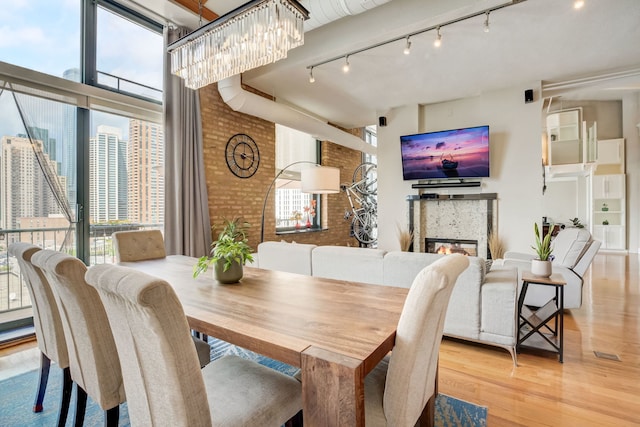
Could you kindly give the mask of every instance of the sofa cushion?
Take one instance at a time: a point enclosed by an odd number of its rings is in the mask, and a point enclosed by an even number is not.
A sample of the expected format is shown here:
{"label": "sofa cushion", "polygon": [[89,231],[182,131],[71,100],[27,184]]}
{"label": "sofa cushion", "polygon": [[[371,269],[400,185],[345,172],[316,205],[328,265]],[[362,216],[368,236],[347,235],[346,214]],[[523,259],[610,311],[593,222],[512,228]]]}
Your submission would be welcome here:
{"label": "sofa cushion", "polygon": [[591,238],[589,231],[583,228],[565,228],[559,232],[553,241],[553,250],[552,254],[554,257],[553,264],[563,266],[569,268],[573,268],[587,248]]}
{"label": "sofa cushion", "polygon": [[258,264],[259,268],[308,275],[312,275],[312,251],[318,246],[311,244],[305,244],[269,241],[258,244]]}
{"label": "sofa cushion", "polygon": [[372,284],[383,284],[383,259],[385,251],[377,249],[336,246],[320,246],[313,249],[312,260],[312,272],[313,276],[335,279],[360,282]]}
{"label": "sofa cushion", "polygon": [[427,253],[392,251],[385,254],[383,262],[383,284],[387,286],[392,286],[410,288],[417,274],[424,268],[445,255]]}

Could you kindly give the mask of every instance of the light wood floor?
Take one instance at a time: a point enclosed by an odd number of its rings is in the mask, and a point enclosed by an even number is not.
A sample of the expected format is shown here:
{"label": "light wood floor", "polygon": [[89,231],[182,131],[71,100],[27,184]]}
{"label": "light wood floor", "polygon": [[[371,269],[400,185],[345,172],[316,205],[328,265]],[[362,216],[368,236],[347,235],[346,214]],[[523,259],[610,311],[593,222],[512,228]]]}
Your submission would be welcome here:
{"label": "light wood floor", "polygon": [[[509,353],[504,350],[445,339],[440,352],[439,392],[488,407],[488,426],[640,426],[640,296],[639,259],[637,254],[625,255],[599,254],[595,259],[590,273],[586,275],[582,308],[569,310],[565,316],[565,351],[563,364],[558,363],[557,356],[540,353],[536,354],[525,352],[518,355],[519,366],[514,368]],[[16,361],[16,352],[34,352],[35,343],[0,350],[0,362],[8,356]],[[597,358],[594,351],[618,355],[620,361]]]}
{"label": "light wood floor", "polygon": [[[518,367],[514,367],[507,351],[445,339],[440,351],[439,392],[488,407],[488,426],[640,426],[640,288],[638,255],[612,255],[598,254],[585,280],[582,308],[569,310],[565,315],[564,363],[560,364],[554,355],[542,353],[535,354],[524,351],[518,355]],[[618,355],[620,361],[597,358],[594,351]]]}

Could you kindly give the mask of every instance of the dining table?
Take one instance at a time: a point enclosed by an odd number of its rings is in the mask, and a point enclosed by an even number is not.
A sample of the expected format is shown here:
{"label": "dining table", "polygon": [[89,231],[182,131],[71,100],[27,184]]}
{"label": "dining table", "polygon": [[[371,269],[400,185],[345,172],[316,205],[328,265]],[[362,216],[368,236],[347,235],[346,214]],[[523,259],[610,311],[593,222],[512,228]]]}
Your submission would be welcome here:
{"label": "dining table", "polygon": [[243,278],[236,284],[221,284],[215,280],[212,271],[193,278],[193,268],[198,259],[180,255],[171,255],[161,259],[118,263],[166,280],[173,287],[182,305],[190,327],[194,330],[299,368],[301,372],[304,426],[365,426],[364,393],[364,378],[393,349],[397,326],[408,291],[406,288],[367,284],[268,270],[245,266]]}

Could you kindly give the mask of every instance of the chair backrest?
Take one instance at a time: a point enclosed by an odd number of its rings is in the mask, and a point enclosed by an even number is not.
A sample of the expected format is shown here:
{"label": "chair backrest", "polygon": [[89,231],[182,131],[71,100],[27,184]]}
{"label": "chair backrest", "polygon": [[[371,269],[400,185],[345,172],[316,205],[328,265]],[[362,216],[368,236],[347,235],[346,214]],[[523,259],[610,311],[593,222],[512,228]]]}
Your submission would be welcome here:
{"label": "chair backrest", "polygon": [[33,266],[31,261],[33,254],[41,250],[40,247],[27,243],[17,242],[10,245],[8,249],[10,254],[16,258],[21,271],[26,281],[27,287],[31,296],[34,318],[34,325],[39,349],[51,360],[58,364],[62,368],[69,367],[69,359],[63,326],[54,293],[47,279],[39,268]]}
{"label": "chair backrest", "polygon": [[32,255],[32,263],[43,271],[54,291],[61,317],[69,354],[71,377],[104,410],[113,408],[125,401],[124,389],[120,364],[114,340],[104,308],[96,291],[84,281],[86,267],[82,261],[65,253],[49,250],[42,250]]}
{"label": "chair backrest", "polygon": [[211,419],[206,390],[195,349],[191,341],[188,324],[182,306],[170,285],[162,280],[126,267],[105,264],[91,267],[86,274],[86,281],[97,290],[106,309],[121,359],[130,416],[133,425],[211,426]]}
{"label": "chair backrest", "polygon": [[569,227],[561,230],[555,237],[552,242],[553,251],[552,254],[554,257],[553,264],[559,265],[573,269],[588,248],[592,241],[590,232],[584,228]]}
{"label": "chair backrest", "polygon": [[116,262],[132,262],[146,260],[165,258],[166,254],[163,237],[161,231],[156,229],[142,230],[113,232],[112,236],[113,245],[115,252]]}
{"label": "chair backrest", "polygon": [[399,320],[394,347],[390,358],[384,393],[384,412],[388,425],[397,427],[414,426],[421,414],[428,400],[433,394],[440,346],[446,313],[452,291],[458,277],[469,265],[468,257],[458,254],[452,254],[444,257],[426,267],[416,276],[408,294]]}
{"label": "chair backrest", "polygon": [[595,240],[591,240],[589,244],[580,258],[573,268],[572,270],[581,277],[583,276],[593,260],[599,249],[602,243],[602,242]]}

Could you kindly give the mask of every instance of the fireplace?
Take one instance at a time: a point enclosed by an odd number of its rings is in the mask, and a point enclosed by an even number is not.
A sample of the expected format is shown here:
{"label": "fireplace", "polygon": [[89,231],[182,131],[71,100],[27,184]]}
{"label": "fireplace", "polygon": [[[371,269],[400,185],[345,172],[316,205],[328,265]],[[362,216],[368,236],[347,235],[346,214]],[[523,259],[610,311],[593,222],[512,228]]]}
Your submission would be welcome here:
{"label": "fireplace", "polygon": [[425,244],[426,252],[431,253],[447,254],[456,253],[471,256],[478,256],[478,244],[477,240],[434,238],[425,238]]}

